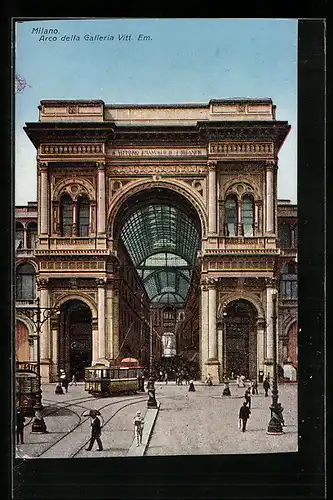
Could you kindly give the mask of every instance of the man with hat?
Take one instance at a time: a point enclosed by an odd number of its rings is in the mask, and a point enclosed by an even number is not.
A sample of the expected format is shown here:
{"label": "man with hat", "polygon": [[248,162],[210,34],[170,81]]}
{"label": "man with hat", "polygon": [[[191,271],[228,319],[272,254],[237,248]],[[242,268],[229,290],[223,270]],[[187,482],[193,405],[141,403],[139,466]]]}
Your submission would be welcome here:
{"label": "man with hat", "polygon": [[98,419],[99,412],[95,410],[91,410],[90,412],[90,416],[92,420],[91,425],[91,438],[89,443],[88,448],[85,449],[90,452],[92,448],[95,441],[96,439],[98,446],[98,451],[103,451],[103,446],[100,438],[101,434],[101,423],[99,417]]}
{"label": "man with hat", "polygon": [[144,419],[141,415],[141,412],[137,410],[136,415],[133,421],[135,436],[137,442],[137,446],[140,446],[138,445],[142,444],[142,438],[144,423]]}

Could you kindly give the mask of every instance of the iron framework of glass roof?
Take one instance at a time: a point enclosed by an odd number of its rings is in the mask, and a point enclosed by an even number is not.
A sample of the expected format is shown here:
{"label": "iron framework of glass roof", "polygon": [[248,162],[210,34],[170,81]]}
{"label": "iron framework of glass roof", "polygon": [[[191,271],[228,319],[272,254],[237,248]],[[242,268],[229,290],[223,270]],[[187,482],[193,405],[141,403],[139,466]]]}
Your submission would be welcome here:
{"label": "iron framework of glass roof", "polygon": [[199,234],[192,219],[185,213],[175,206],[155,203],[136,209],[125,222],[121,231],[121,238],[138,272],[144,283],[148,296],[152,302],[163,303],[184,303],[191,280],[192,269],[195,264],[197,252],[199,245]]}

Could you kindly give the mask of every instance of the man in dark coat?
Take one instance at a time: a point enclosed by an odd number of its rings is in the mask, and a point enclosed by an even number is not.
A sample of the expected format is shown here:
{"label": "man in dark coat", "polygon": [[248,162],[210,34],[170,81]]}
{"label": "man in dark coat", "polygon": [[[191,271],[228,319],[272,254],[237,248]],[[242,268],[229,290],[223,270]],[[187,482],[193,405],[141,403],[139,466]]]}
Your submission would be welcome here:
{"label": "man in dark coat", "polygon": [[246,402],[244,402],[240,409],[239,414],[239,420],[243,421],[242,422],[242,432],[245,432],[246,428],[247,421],[251,413],[250,409],[248,407]]}
{"label": "man in dark coat", "polygon": [[103,446],[100,438],[101,434],[101,423],[96,411],[92,411],[91,410],[90,415],[92,419],[91,426],[91,438],[89,443],[88,448],[85,449],[90,452],[92,448],[95,441],[96,439],[98,446],[99,446],[98,451],[102,451],[103,450]]}
{"label": "man in dark coat", "polygon": [[248,389],[250,388],[246,389],[244,396],[246,405],[248,405],[249,409],[251,409],[251,398],[250,389]]}
{"label": "man in dark coat", "polygon": [[17,439],[17,443],[18,445],[21,440],[21,444],[24,444],[24,426],[25,418],[23,414],[20,409],[18,409],[16,415],[16,429]]}
{"label": "man in dark coat", "polygon": [[265,391],[265,397],[269,396],[268,395],[268,391],[270,388],[270,384],[268,378],[269,377],[266,377],[263,383],[263,387]]}

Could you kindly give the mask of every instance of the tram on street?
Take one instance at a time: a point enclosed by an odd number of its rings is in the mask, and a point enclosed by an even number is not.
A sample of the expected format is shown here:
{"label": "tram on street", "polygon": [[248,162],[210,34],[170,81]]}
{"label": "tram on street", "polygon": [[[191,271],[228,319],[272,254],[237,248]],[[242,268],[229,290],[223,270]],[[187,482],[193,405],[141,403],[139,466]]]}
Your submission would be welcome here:
{"label": "tram on street", "polygon": [[30,416],[34,415],[34,407],[36,404],[39,388],[38,377],[36,371],[36,366],[32,364],[18,362],[16,363],[15,382],[15,401],[16,409],[21,411],[26,416]]}
{"label": "tram on street", "polygon": [[136,394],[143,387],[143,369],[135,358],[125,358],[117,365],[107,366],[104,364],[96,364],[90,367],[85,367],[85,391],[86,391],[95,396],[100,396],[130,394]]}

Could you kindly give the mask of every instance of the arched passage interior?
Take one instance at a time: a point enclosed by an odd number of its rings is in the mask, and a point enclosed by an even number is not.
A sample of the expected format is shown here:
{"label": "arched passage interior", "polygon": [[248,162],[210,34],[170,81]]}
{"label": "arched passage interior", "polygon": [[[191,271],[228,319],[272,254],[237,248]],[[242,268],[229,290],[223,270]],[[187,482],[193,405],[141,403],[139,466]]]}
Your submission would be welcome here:
{"label": "arched passage interior", "polygon": [[[163,325],[163,312],[169,305],[175,310],[184,308],[187,298],[192,286],[193,271],[197,263],[197,253],[201,243],[201,228],[199,216],[193,206],[183,196],[168,189],[153,188],[144,190],[130,197],[123,205],[117,215],[114,226],[114,239],[116,246],[124,248],[138,276],[142,283],[154,317],[154,331],[162,337],[164,332]],[[120,267],[125,263],[120,262]]]}
{"label": "arched passage interior", "polygon": [[243,375],[247,378],[257,378],[257,329],[256,325],[257,315],[257,311],[253,305],[248,300],[240,299],[230,302],[226,308],[224,318],[224,373],[231,377],[232,373],[235,375]]}
{"label": "arched passage interior", "polygon": [[92,359],[92,314],[90,308],[82,301],[76,299],[70,300],[62,304],[60,312],[60,323],[58,343],[58,369],[65,369],[67,376],[71,376],[75,373],[77,380],[83,380],[84,376],[84,368],[91,365]]}

